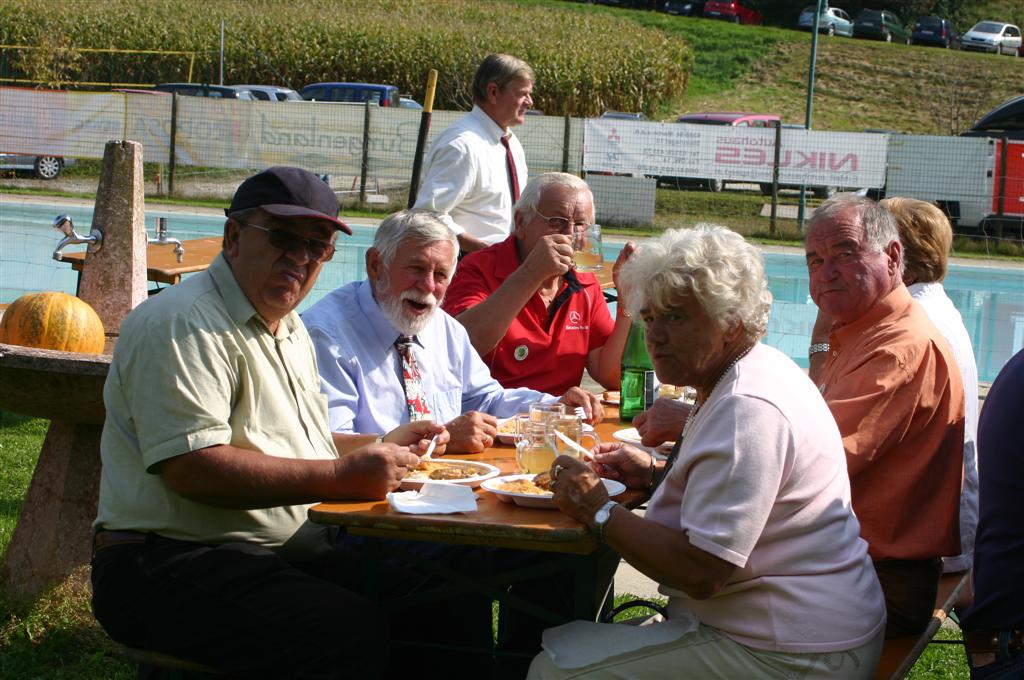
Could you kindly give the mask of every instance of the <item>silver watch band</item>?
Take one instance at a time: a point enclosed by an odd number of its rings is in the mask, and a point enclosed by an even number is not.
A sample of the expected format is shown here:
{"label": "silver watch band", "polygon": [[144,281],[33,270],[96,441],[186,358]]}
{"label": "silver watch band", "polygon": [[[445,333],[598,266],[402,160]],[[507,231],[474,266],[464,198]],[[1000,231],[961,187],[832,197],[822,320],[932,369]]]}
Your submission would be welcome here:
{"label": "silver watch band", "polygon": [[820,343],[814,343],[809,346],[808,351],[808,357],[818,353],[826,353],[830,351],[830,344],[826,342]]}

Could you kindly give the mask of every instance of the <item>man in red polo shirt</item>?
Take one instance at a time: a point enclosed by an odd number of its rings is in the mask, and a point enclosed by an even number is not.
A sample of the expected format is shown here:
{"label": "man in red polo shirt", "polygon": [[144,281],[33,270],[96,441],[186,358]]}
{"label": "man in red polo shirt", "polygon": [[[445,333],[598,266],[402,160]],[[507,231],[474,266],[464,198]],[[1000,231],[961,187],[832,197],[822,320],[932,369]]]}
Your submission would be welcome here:
{"label": "man in red polo shirt", "polygon": [[[621,303],[614,321],[595,275],[573,269],[573,233],[584,230],[594,219],[593,198],[588,186],[578,177],[564,173],[545,173],[530,181],[515,208],[513,233],[508,239],[466,256],[459,264],[443,309],[463,323],[473,344],[491,370],[491,375],[506,388],[525,387],[558,395],[580,383],[584,369],[598,382],[610,390],[619,388],[621,356],[631,322]],[[618,270],[636,246],[631,242],[624,247],[612,270],[617,284]]]}

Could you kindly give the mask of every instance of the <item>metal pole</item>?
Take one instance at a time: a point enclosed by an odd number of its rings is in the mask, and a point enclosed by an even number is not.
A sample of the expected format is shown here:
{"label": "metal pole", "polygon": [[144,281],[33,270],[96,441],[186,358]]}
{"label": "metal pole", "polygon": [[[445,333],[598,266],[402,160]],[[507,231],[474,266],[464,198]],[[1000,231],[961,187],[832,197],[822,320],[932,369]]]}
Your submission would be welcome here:
{"label": "metal pole", "polygon": [[[809,69],[805,116],[805,129],[811,129],[812,124],[813,94],[815,75],[817,47],[819,36],[819,28],[820,16],[826,5],[826,0],[817,0],[817,6],[812,31],[812,40]],[[799,231],[804,232],[806,199],[806,186],[801,183],[798,216]]]}
{"label": "metal pole", "polygon": [[777,223],[778,191],[781,138],[781,120],[774,121],[775,135],[775,144],[773,165],[772,184],[770,232],[773,237],[776,233]]}
{"label": "metal pole", "polygon": [[178,103],[178,93],[172,93],[171,108],[171,124],[169,144],[168,175],[168,197],[173,197],[174,193],[174,183],[176,171],[176,163],[175,159],[176,153],[176,142]]}
{"label": "metal pole", "polygon": [[224,84],[224,56],[225,34],[225,23],[223,18],[220,23],[220,58],[219,79],[219,83],[222,87]]}
{"label": "metal pole", "polygon": [[364,104],[364,114],[363,137],[362,153],[360,175],[359,203],[362,208],[366,203],[366,189],[368,169],[369,140],[370,128],[370,103],[368,99]]}
{"label": "metal pole", "polygon": [[564,117],[563,145],[562,164],[562,173],[569,173],[569,148],[571,129],[571,117],[567,112]]}

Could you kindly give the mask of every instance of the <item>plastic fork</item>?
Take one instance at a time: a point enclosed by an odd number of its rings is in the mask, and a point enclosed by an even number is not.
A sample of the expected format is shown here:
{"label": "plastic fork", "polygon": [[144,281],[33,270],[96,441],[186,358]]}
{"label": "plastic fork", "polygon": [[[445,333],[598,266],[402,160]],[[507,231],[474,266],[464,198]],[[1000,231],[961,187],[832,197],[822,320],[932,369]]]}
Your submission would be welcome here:
{"label": "plastic fork", "polygon": [[422,460],[426,460],[431,459],[432,454],[436,447],[437,441],[439,435],[435,434],[432,438],[429,443],[426,452],[419,458]]}

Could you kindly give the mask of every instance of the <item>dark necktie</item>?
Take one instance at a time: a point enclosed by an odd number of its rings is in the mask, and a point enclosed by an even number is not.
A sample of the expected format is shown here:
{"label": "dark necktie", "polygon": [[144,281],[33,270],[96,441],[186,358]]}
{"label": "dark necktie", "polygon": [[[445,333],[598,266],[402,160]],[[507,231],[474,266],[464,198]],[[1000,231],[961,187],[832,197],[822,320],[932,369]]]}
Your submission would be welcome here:
{"label": "dark necktie", "polygon": [[422,387],[420,372],[412,348],[414,341],[412,337],[401,335],[395,342],[395,346],[401,361],[401,370],[410,421],[429,419],[432,415]]}
{"label": "dark necktie", "polygon": [[519,200],[520,194],[520,190],[516,167],[509,141],[509,136],[502,136],[500,139],[502,144],[505,148],[506,156],[506,161],[509,178],[509,182],[512,199],[513,204]]}

